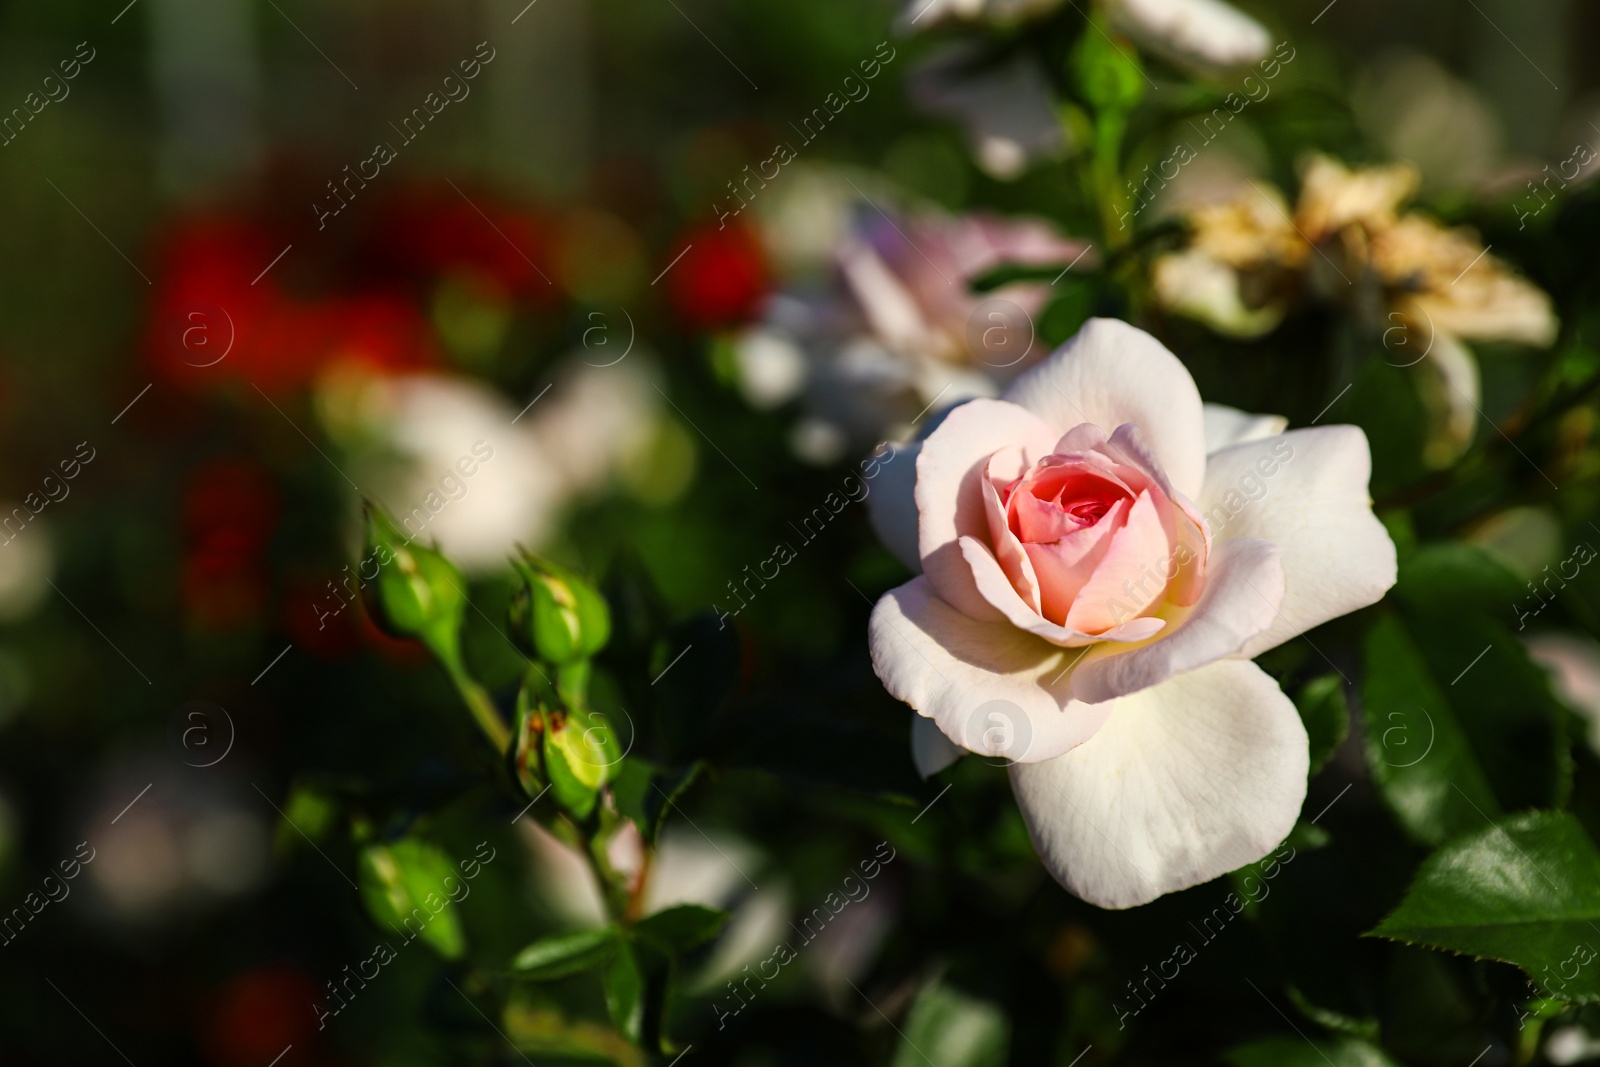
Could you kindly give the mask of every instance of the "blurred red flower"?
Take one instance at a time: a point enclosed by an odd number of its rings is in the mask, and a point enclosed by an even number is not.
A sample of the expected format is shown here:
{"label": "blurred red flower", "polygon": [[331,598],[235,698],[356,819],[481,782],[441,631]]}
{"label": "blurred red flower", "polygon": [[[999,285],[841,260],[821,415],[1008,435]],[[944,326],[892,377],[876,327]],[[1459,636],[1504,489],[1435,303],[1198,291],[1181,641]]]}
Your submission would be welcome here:
{"label": "blurred red flower", "polygon": [[684,232],[672,246],[676,249],[688,248],[666,273],[667,293],[674,309],[690,326],[702,329],[734,324],[752,316],[766,292],[768,277],[766,260],[758,236],[752,228],[736,223],[723,229],[708,223]]}
{"label": "blurred red flower", "polygon": [[161,259],[147,341],[149,354],[158,375],[182,387],[214,387],[223,383],[252,384],[271,394],[306,387],[320,369],[333,361],[352,360],[393,371],[424,366],[435,362],[435,345],[426,320],[411,302],[394,295],[370,291],[306,301],[287,294],[272,275],[284,268],[273,261],[284,249],[268,234],[245,219],[200,219],[180,225],[167,242]]}
{"label": "blurred red flower", "polygon": [[514,209],[485,195],[474,195],[470,202],[453,189],[434,193],[418,193],[399,200],[387,212],[375,247],[385,269],[398,269],[432,278],[451,273],[466,273],[506,294],[542,304],[555,302],[559,293],[537,264],[549,262],[549,232],[545,223],[530,212]]}
{"label": "blurred red flower", "polygon": [[266,603],[268,586],[264,552],[276,526],[279,508],[276,488],[264,470],[251,463],[225,460],[204,464],[191,474],[183,498],[183,526],[185,546],[182,574],[183,603],[191,623],[204,629],[229,629],[259,620]]}
{"label": "blurred red flower", "polygon": [[315,1038],[313,1006],[322,995],[311,977],[297,969],[282,965],[257,968],[231,978],[219,991],[214,1009],[203,1023],[202,1042],[209,1061],[219,1067],[258,1067],[271,1061],[292,1044],[303,1049]]}

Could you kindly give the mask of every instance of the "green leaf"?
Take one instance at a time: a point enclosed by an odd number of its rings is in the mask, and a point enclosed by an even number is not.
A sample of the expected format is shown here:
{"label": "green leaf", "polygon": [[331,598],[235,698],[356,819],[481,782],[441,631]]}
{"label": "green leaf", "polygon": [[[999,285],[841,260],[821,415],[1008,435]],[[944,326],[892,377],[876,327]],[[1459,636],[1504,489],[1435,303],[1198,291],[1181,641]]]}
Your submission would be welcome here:
{"label": "green leaf", "polygon": [[1462,542],[1450,541],[1423,546],[1401,561],[1394,596],[1407,605],[1433,613],[1488,612],[1508,618],[1513,605],[1528,594],[1514,574],[1482,549]]}
{"label": "green leaf", "polygon": [[1399,907],[1370,933],[1374,936],[1517,964],[1550,994],[1581,1003],[1600,1001],[1600,875],[1600,855],[1575,818],[1563,812],[1531,812],[1512,817],[1443,846],[1424,862]]}
{"label": "green leaf", "polygon": [[419,936],[448,959],[459,959],[467,948],[455,905],[446,888],[446,880],[460,877],[454,865],[441,849],[419,838],[406,837],[389,844],[370,844],[360,850],[358,861],[358,880],[362,898],[370,914],[381,927],[405,933],[411,940]]}
{"label": "green leaf", "polygon": [[1446,694],[1495,795],[1505,810],[1564,807],[1572,783],[1572,759],[1562,710],[1551,693],[1549,676],[1530,659],[1526,648],[1508,628],[1479,614],[1458,613],[1425,615],[1408,622],[1418,650]]}
{"label": "green leaf", "polygon": [[1314,1043],[1299,1036],[1267,1038],[1235,1049],[1228,1054],[1228,1061],[1236,1067],[1345,1067],[1395,1067],[1395,1061],[1374,1045],[1352,1037],[1335,1038]]}
{"label": "green leaf", "polygon": [[1295,701],[1307,731],[1310,745],[1310,776],[1315,776],[1345,740],[1349,730],[1349,713],[1343,688],[1343,679],[1336,673],[1315,678],[1302,687]]}
{"label": "green leaf", "polygon": [[1290,985],[1286,991],[1288,998],[1298,1011],[1307,1018],[1328,1029],[1368,1041],[1375,1042],[1380,1041],[1380,1028],[1377,1020],[1369,1017],[1356,1017],[1316,1005],[1296,986]]}
{"label": "green leaf", "polygon": [[657,912],[640,921],[634,928],[638,936],[659,946],[671,955],[680,955],[714,939],[721,931],[730,916],[726,911],[695,904],[683,904]]}
{"label": "green leaf", "polygon": [[1006,1062],[1010,1032],[1004,1013],[992,1003],[973,998],[947,984],[934,982],[920,990],[904,1025],[903,1039],[892,1062],[893,1067],[924,1067],[931,1057],[942,1067],[1000,1067]]}
{"label": "green leaf", "polygon": [[579,931],[556,935],[538,940],[523,948],[511,962],[510,968],[520,978],[538,981],[554,979],[596,967],[616,948],[620,933],[614,928],[609,928]]}
{"label": "green leaf", "polygon": [[1381,795],[1406,833],[1422,843],[1437,844],[1456,833],[1475,828],[1500,813],[1500,807],[1456,717],[1400,620],[1385,616],[1369,632],[1365,650],[1366,672],[1363,688],[1367,761]]}
{"label": "green leaf", "polygon": [[608,1014],[619,1031],[631,1041],[637,1044],[642,1034],[645,1002],[645,984],[641,969],[631,946],[623,943],[611,957],[604,974],[604,992]]}

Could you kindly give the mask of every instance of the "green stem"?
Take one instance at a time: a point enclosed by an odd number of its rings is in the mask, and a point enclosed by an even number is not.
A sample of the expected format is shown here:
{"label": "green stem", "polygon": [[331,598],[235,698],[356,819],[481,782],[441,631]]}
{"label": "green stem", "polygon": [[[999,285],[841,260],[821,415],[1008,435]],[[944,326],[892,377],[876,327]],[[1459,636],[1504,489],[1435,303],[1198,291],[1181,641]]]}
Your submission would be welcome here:
{"label": "green stem", "polygon": [[459,664],[444,659],[443,664],[472,716],[489,741],[502,756],[509,750],[511,739],[510,729],[505,725],[486,690],[466,673]]}
{"label": "green stem", "polygon": [[1121,181],[1120,155],[1127,117],[1121,112],[1108,110],[1096,116],[1092,168],[1092,184],[1101,214],[1102,226],[1106,248],[1113,252],[1127,245],[1132,236],[1131,228],[1124,223],[1127,200]]}

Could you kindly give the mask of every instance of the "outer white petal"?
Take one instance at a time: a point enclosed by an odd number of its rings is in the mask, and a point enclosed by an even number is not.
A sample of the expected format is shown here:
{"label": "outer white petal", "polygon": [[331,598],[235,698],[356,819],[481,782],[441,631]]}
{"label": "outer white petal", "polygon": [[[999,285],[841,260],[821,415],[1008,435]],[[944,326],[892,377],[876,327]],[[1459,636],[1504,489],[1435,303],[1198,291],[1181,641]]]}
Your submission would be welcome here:
{"label": "outer white petal", "polygon": [[911,745],[914,764],[920,776],[925,779],[948,767],[965,754],[965,750],[949,741],[933,721],[913,712],[911,719]]}
{"label": "outer white petal", "polygon": [[1104,643],[1086,655],[1072,674],[1072,689],[1077,699],[1099,703],[1155,686],[1171,677],[1240,652],[1275,621],[1285,594],[1285,578],[1280,549],[1271,543],[1242,537],[1219,545],[1211,560],[1204,594],[1180,622],[1142,646],[1127,651]]}
{"label": "outer white petal", "polygon": [[1206,881],[1263,857],[1290,832],[1304,800],[1308,767],[1308,740],[1295,706],[1262,670],[1249,662],[1226,659],[1114,702],[1109,719],[1093,738],[1059,758],[1011,767],[1012,786],[1040,857],[1057,880],[1080,898],[1106,908],[1127,908]]}
{"label": "outer white petal", "polygon": [[1204,403],[1203,411],[1207,455],[1225,447],[1276,436],[1284,432],[1289,422],[1284,416],[1252,414],[1220,404]]}
{"label": "outer white petal", "polygon": [[1250,658],[1322,623],[1377,602],[1396,580],[1396,548],[1372,511],[1368,488],[1371,458],[1365,434],[1354,426],[1330,426],[1297,430],[1275,437],[1233,446],[1210,456],[1198,506],[1218,542],[1239,538],[1261,538],[1281,548],[1287,589],[1280,610],[1271,626],[1247,644],[1240,654]]}
{"label": "outer white petal", "polygon": [[918,550],[918,520],[914,493],[916,478],[916,462],[922,445],[920,441],[907,444],[888,443],[888,454],[879,463],[875,478],[869,483],[868,510],[872,527],[886,548],[914,573],[920,573],[921,565]]}
{"label": "outer white petal", "polygon": [[987,539],[988,523],[982,486],[987,461],[994,452],[1008,446],[1020,447],[1028,464],[1049,454],[1058,436],[1039,418],[1013,404],[979,398],[955,408],[924,441],[917,458],[914,497],[919,522],[918,551],[923,570],[943,600],[975,619],[999,620],[1002,614],[978,593],[970,567],[962,558],[958,540],[962,534]]}
{"label": "outer white petal", "polygon": [[1092,319],[1045,362],[1014,382],[1001,397],[1035,412],[1060,434],[1087,421],[1110,433],[1125,423],[1134,423],[1177,491],[1193,498],[1199,491],[1205,468],[1205,435],[1201,401],[1193,380],[1181,362],[1152,336],[1126,323],[1109,319]]}
{"label": "outer white petal", "polygon": [[920,577],[885,594],[876,604],[869,625],[869,644],[875,671],[889,693],[934,721],[951,741],[974,752],[1019,761],[1048,760],[1082,743],[1100,727],[1109,706],[1095,707],[1069,699],[1067,671],[1073,652],[1056,647],[1005,622],[978,622],[936,597],[927,577]]}

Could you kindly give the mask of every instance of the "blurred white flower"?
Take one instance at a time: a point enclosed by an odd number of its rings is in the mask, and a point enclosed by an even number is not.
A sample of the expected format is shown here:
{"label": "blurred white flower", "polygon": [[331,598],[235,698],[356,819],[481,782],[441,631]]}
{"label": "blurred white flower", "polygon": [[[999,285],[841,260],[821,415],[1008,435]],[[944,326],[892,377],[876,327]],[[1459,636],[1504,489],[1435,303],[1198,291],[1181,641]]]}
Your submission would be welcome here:
{"label": "blurred white flower", "polygon": [[[789,915],[787,891],[779,880],[764,878],[766,889],[754,889],[746,877],[761,870],[763,859],[761,851],[739,838],[719,832],[709,837],[674,826],[665,827],[648,873],[643,871],[643,846],[637,829],[629,822],[607,843],[608,862],[641,893],[641,916],[685,903],[728,910],[733,914],[706,963],[691,984],[702,989],[718,985],[743,966],[766,956],[782,937]],[[580,854],[529,818],[517,823],[532,856],[536,896],[560,922],[580,927],[600,927],[608,921],[599,885]],[[642,873],[646,880],[641,890],[637,882]]]}
{"label": "blurred white flower", "polygon": [[890,199],[895,194],[880,175],[872,171],[797,162],[789,167],[790,179],[755,204],[761,239],[779,276],[793,280],[823,277],[831,271],[834,251],[852,228],[854,212],[864,196],[878,202]]}
{"label": "blurred white flower", "polygon": [[105,776],[96,805],[73,841],[86,841],[93,860],[82,864],[105,916],[122,927],[137,928],[186,920],[201,907],[248,892],[263,883],[269,868],[270,840],[267,818],[271,811],[239,790],[239,782],[219,767],[197,776],[175,758],[151,756],[118,766]]}
{"label": "blurred white flower", "polygon": [[[0,622],[17,622],[31,615],[49,591],[51,578],[54,573],[54,555],[48,523],[34,518],[11,540],[0,543]],[[8,506],[0,505],[0,516],[11,516],[13,508],[27,512],[20,503]]]}
{"label": "blurred white flower", "polygon": [[319,383],[318,409],[331,434],[345,442],[364,488],[376,495],[411,534],[436,543],[467,573],[500,569],[516,543],[537,546],[551,537],[562,506],[605,485],[621,463],[651,442],[659,401],[647,356],[637,352],[614,366],[595,367],[575,355],[558,368],[546,394],[539,394],[521,411],[500,394],[474,379],[441,374],[341,377]]}
{"label": "blurred white flower", "polygon": [[1009,180],[1020,176],[1034,161],[1063,155],[1068,146],[1044,71],[1036,59],[1019,52],[995,62],[987,62],[980,44],[958,43],[932,54],[919,63],[908,78],[907,89],[914,103],[929,113],[953,119],[962,127],[978,165],[994,179]]}
{"label": "blurred white flower", "polygon": [[1005,23],[1015,22],[1043,15],[1061,6],[1064,0],[908,0],[902,12],[898,23],[902,29],[926,29],[947,21]]}
{"label": "blurred white flower", "polygon": [[1600,1057],[1600,1039],[1592,1035],[1580,1023],[1552,1028],[1545,1042],[1543,1052],[1546,1059],[1559,1067],[1586,1062],[1593,1062]]}
{"label": "blurred white flower", "polygon": [[751,405],[759,409],[770,409],[790,400],[803,389],[807,371],[805,354],[794,340],[781,330],[758,326],[746,332],[735,352],[738,376],[745,396]]}
{"label": "blurred white flower", "polygon": [[1266,57],[1273,44],[1265,26],[1222,0],[1106,0],[1112,23],[1147,50],[1181,65],[1204,71],[1219,71],[1251,65]]}

